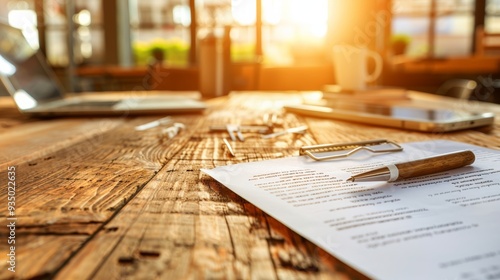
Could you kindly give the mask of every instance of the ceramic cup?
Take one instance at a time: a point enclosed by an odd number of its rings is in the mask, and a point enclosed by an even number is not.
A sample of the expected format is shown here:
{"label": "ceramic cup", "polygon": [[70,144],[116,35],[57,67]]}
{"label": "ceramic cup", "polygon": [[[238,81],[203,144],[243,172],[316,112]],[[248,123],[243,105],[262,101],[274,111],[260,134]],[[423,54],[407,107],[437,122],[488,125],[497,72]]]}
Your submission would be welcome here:
{"label": "ceramic cup", "polygon": [[[375,81],[380,75],[382,71],[382,67],[383,63],[382,58],[378,53],[364,48],[347,45],[337,45],[333,47],[333,61],[336,79],[337,84],[344,90],[351,91],[363,90],[366,89],[368,83]],[[367,64],[369,59],[374,60],[374,70],[369,74]]]}

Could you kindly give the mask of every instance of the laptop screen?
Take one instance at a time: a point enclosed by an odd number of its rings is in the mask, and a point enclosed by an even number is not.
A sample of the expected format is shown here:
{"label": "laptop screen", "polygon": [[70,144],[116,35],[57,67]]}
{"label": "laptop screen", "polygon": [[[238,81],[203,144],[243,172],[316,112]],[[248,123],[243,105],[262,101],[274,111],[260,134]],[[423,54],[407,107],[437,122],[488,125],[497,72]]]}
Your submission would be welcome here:
{"label": "laptop screen", "polygon": [[18,106],[22,109],[27,109],[32,108],[39,104],[62,97],[62,90],[56,81],[54,80],[53,75],[48,67],[42,59],[45,59],[35,49],[31,48],[20,30],[0,22],[0,40],[3,44],[0,44],[0,71],[1,79],[7,90],[14,98]]}

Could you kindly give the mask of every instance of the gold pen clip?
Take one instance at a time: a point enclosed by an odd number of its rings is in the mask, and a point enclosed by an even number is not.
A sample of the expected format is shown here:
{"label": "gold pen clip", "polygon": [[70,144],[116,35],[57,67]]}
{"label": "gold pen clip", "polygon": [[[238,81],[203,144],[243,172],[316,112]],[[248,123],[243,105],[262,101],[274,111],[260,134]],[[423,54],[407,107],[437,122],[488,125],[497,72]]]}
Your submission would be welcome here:
{"label": "gold pen clip", "polygon": [[[357,152],[364,150],[374,153],[396,152],[404,150],[400,145],[394,142],[388,140],[382,139],[378,139],[376,140],[371,140],[367,141],[355,142],[336,144],[322,144],[318,145],[306,146],[301,147],[299,151],[300,155],[306,155],[315,160],[320,161],[348,157]],[[324,156],[320,156],[321,153]]]}

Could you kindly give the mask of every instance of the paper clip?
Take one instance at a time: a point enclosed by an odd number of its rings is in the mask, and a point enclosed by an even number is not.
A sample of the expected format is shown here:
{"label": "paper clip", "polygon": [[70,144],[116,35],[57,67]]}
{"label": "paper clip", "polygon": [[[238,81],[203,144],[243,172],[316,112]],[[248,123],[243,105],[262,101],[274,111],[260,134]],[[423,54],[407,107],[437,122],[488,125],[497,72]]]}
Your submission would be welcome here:
{"label": "paper clip", "polygon": [[245,138],[243,135],[243,132],[247,132],[264,133],[268,132],[270,130],[269,127],[261,125],[246,125],[230,124],[226,124],[228,125],[216,126],[211,126],[209,129],[214,132],[221,131],[227,131],[232,141],[236,141],[237,139],[242,142],[244,142]]}
{"label": "paper clip", "polygon": [[226,138],[223,138],[223,141],[225,145],[228,150],[229,153],[234,157],[235,157],[235,154],[234,150],[229,142]]}
{"label": "paper clip", "polygon": [[160,126],[160,125],[164,125],[169,124],[173,122],[173,119],[169,116],[153,121],[137,126],[135,128],[136,131],[142,131]]}
{"label": "paper clip", "polygon": [[280,131],[268,134],[265,134],[261,136],[261,138],[266,139],[274,138],[280,136],[291,133],[302,133],[302,134],[306,132],[308,128],[308,126],[304,125],[296,127],[289,128],[281,131]]}
{"label": "paper clip", "polygon": [[[355,142],[336,144],[324,144],[308,146],[304,146],[300,148],[299,153],[301,155],[306,155],[315,160],[318,161],[348,157],[357,152],[362,150],[366,150],[373,153],[377,153],[396,152],[404,150],[400,145],[394,142],[383,139],[378,139],[376,140],[371,140],[367,141]],[[320,153],[327,154],[324,156],[319,156]]]}
{"label": "paper clip", "polygon": [[171,139],[175,137],[181,130],[185,129],[185,125],[181,123],[177,123],[177,122],[170,126],[161,130],[160,135],[160,137],[166,136],[169,139]]}

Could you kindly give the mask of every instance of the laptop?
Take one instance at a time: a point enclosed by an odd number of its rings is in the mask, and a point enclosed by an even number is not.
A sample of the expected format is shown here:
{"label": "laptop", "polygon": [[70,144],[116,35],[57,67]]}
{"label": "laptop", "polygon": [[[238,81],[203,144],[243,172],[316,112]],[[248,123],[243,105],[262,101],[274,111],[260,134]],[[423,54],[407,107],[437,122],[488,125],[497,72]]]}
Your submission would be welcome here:
{"label": "laptop", "polygon": [[119,92],[119,94],[100,94],[88,95],[80,93],[74,94],[64,92],[63,88],[59,83],[54,73],[39,50],[31,47],[21,31],[0,21],[0,79],[7,91],[13,98],[20,112],[24,114],[39,116],[80,115],[123,115],[184,113],[201,112],[206,108],[206,104],[199,100],[200,92],[178,92],[158,91],[154,92],[140,91]]}

